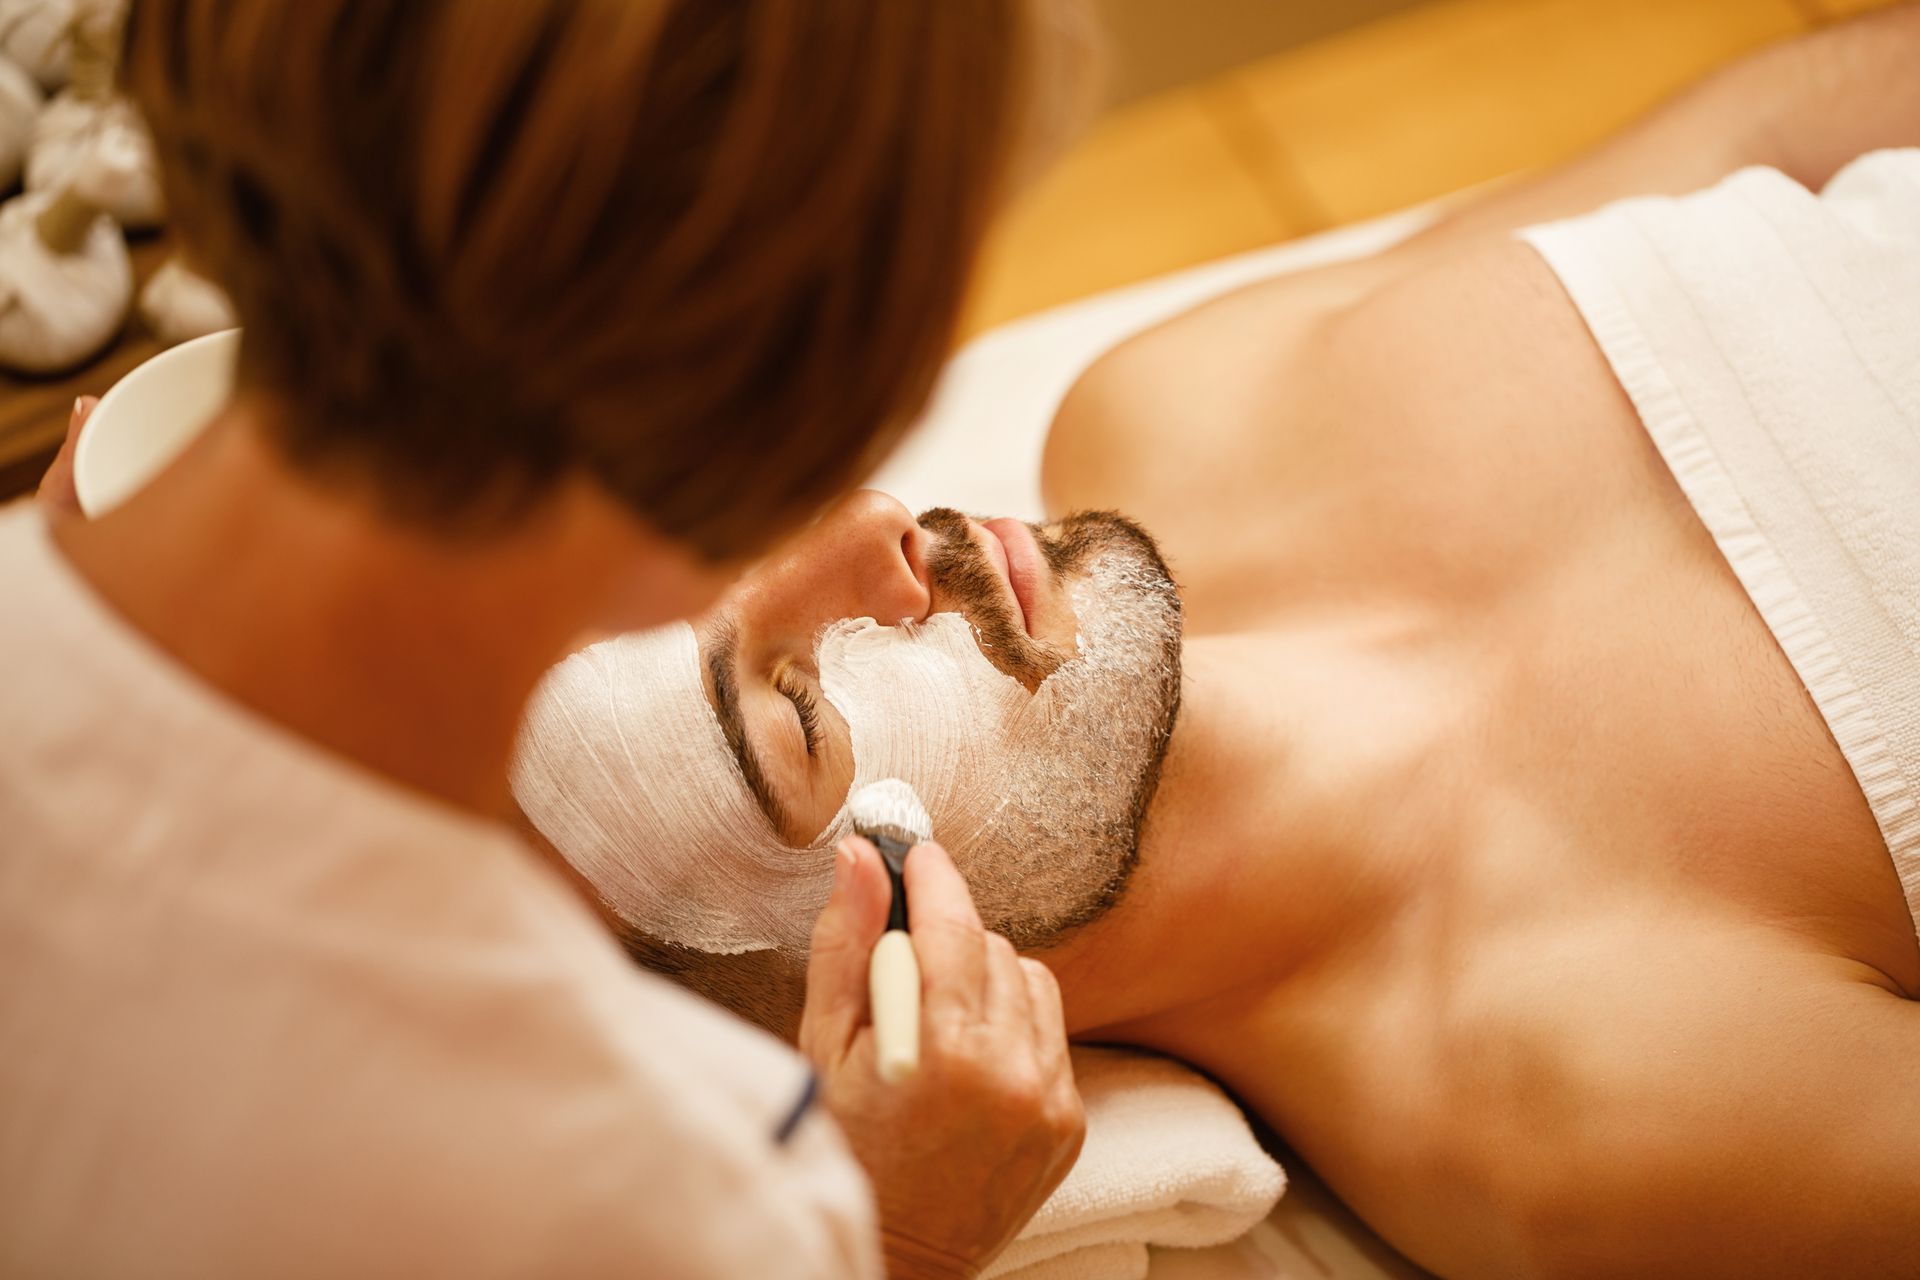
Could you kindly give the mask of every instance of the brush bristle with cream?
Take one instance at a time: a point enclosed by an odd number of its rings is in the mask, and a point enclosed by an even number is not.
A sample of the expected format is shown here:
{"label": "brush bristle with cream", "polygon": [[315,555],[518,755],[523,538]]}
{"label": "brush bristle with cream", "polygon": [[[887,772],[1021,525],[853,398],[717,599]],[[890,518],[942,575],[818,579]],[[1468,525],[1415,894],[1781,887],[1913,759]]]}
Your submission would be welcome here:
{"label": "brush bristle with cream", "polygon": [[864,786],[849,799],[849,811],[856,833],[875,844],[889,873],[891,900],[887,930],[871,954],[869,980],[878,1072],[883,1081],[896,1084],[914,1074],[919,1060],[920,973],[908,931],[908,908],[903,877],[905,858],[913,845],[932,839],[931,818],[911,785],[898,779],[886,779]]}

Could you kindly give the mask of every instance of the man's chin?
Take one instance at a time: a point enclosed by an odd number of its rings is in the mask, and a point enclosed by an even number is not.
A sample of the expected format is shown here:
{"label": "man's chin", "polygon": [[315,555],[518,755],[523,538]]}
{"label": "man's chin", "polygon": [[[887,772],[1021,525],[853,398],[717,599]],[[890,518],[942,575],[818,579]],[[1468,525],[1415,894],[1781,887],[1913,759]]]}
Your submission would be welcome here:
{"label": "man's chin", "polygon": [[996,783],[985,823],[955,845],[983,916],[1024,950],[1045,948],[1106,915],[1122,899],[1139,858],[1141,825],[1156,788],[1180,703],[1181,610],[1178,594],[1154,540],[1133,521],[1109,512],[1086,512],[1034,530],[1077,621],[1073,652],[1042,683],[1031,706],[998,747],[1004,775]]}

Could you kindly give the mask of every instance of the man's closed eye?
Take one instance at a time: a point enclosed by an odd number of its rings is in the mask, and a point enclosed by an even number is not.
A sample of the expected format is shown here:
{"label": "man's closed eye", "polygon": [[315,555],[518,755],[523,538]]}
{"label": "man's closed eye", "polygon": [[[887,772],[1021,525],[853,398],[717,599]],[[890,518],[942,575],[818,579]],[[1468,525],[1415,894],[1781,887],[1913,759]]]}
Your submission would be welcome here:
{"label": "man's closed eye", "polygon": [[818,759],[823,745],[821,718],[816,698],[790,660],[783,660],[774,670],[772,680],[775,690],[784,696],[792,706],[809,760]]}

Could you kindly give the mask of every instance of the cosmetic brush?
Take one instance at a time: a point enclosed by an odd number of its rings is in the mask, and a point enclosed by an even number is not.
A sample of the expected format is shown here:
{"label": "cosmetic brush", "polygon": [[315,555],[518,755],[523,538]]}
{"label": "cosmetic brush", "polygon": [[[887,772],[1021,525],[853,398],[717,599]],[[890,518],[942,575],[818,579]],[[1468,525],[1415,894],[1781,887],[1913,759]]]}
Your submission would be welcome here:
{"label": "cosmetic brush", "polygon": [[910,785],[898,779],[883,779],[862,788],[849,799],[849,810],[856,833],[874,843],[890,876],[891,898],[887,928],[870,956],[869,987],[878,1074],[885,1083],[899,1083],[914,1074],[919,1062],[920,971],[908,930],[910,920],[902,870],[910,848],[932,838],[931,822],[926,809]]}

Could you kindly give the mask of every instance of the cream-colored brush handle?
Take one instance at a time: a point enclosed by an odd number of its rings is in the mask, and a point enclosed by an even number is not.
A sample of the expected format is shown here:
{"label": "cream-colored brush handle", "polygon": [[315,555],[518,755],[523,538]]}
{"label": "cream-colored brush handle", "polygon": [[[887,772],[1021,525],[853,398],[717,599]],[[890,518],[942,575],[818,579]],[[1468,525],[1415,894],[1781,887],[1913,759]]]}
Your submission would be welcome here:
{"label": "cream-colored brush handle", "polygon": [[890,1084],[902,1082],[914,1073],[919,1063],[920,1019],[920,972],[909,934],[898,929],[885,932],[871,954],[869,976],[870,997],[878,1073],[883,1081]]}

